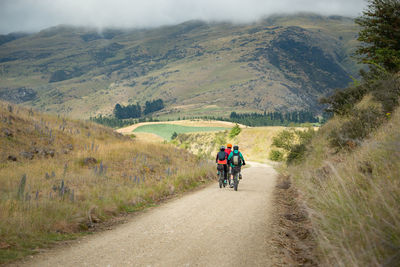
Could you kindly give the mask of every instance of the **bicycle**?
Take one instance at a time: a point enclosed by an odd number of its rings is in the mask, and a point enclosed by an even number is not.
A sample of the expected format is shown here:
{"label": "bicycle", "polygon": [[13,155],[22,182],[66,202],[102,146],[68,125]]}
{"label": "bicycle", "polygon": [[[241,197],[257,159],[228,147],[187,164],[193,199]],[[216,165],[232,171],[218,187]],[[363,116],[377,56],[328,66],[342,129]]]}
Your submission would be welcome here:
{"label": "bicycle", "polygon": [[240,176],[241,169],[238,165],[237,167],[233,167],[232,169],[233,177],[233,187],[236,192],[238,189],[239,182],[240,180],[239,176]]}
{"label": "bicycle", "polygon": [[220,188],[225,187],[226,187],[225,178],[224,166],[222,164],[218,164],[217,168],[218,172],[219,180],[219,186]]}

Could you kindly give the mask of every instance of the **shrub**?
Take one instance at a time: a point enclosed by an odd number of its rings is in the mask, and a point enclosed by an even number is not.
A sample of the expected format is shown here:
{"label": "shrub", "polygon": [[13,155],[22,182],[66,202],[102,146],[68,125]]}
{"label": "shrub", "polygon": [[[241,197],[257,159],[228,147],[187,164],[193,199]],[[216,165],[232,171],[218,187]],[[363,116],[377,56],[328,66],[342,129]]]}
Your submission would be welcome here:
{"label": "shrub", "polygon": [[295,131],[295,132],[297,135],[301,144],[308,144],[310,143],[312,139],[315,134],[315,133],[314,129],[310,127],[310,128],[307,129],[307,131]]}
{"label": "shrub", "polygon": [[232,138],[233,138],[240,134],[241,130],[240,126],[237,123],[231,130],[229,134],[229,137]]}
{"label": "shrub", "polygon": [[293,145],[287,157],[287,163],[290,164],[301,162],[304,157],[305,153],[307,149],[305,144],[302,143],[300,144]]}
{"label": "shrub", "polygon": [[341,92],[337,92],[331,97],[322,100],[322,102],[331,105],[327,110],[336,114],[342,122],[340,126],[330,132],[329,136],[330,144],[333,148],[339,149],[344,148],[353,148],[357,146],[386,120],[385,114],[391,113],[399,104],[400,90],[399,74],[392,74],[380,69],[374,69],[367,73],[365,72],[362,73],[363,81],[360,85],[348,88]]}
{"label": "shrub", "polygon": [[278,148],[281,148],[287,151],[290,151],[291,147],[292,147],[295,140],[295,134],[293,130],[284,130],[275,137],[273,139],[272,145]]}
{"label": "shrub", "polygon": [[176,139],[178,135],[177,132],[174,132],[171,136],[171,140],[172,140]]}
{"label": "shrub", "polygon": [[[307,145],[311,142],[313,136],[314,136],[315,132],[313,128],[309,128],[307,131],[295,130],[294,129],[282,131],[278,136],[274,137],[272,145],[278,148],[285,150],[287,154],[286,160],[288,164],[297,163],[303,160],[306,150]],[[270,156],[271,158],[271,153]]]}
{"label": "shrub", "polygon": [[283,161],[284,157],[284,155],[281,151],[277,150],[271,150],[269,154],[269,159],[273,161],[277,161],[278,162]]}
{"label": "shrub", "polygon": [[379,109],[375,107],[371,107],[367,109],[356,109],[353,113],[353,115],[338,128],[334,129],[330,134],[330,145],[335,148],[339,149],[344,148],[350,149],[360,145],[363,139],[369,136],[371,132],[378,128],[383,122],[385,118],[385,114]]}
{"label": "shrub", "polygon": [[385,112],[392,112],[399,104],[398,100],[400,96],[400,78],[398,74],[391,74],[379,69],[375,69],[367,73],[362,71],[361,74],[363,79],[361,83],[358,83],[343,90],[338,90],[332,95],[326,98],[322,98],[320,102],[329,106],[325,111],[341,116],[346,116],[352,114],[357,103],[359,103],[366,95],[371,94],[374,98],[374,100],[381,103]]}
{"label": "shrub", "polygon": [[375,100],[379,101],[382,105],[383,109],[385,113],[391,112],[397,107],[399,103],[400,91],[400,80],[398,76],[394,75],[390,75],[387,79],[379,80],[372,84],[375,90],[371,90]]}

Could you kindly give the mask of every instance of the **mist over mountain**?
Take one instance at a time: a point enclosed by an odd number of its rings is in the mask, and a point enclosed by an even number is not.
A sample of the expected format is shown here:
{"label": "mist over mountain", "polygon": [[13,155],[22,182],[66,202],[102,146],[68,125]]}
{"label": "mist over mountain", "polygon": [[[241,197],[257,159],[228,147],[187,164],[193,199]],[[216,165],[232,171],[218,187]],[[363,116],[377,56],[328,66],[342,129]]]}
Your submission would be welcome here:
{"label": "mist over mountain", "polygon": [[362,0],[347,1],[343,0],[282,0],[278,1],[268,0],[249,0],[245,1],[237,0],[149,0],[145,1],[133,0],[87,0],[83,1],[75,0],[41,0],[37,1],[27,0],[1,0],[0,5],[0,33],[6,34],[14,31],[33,32],[61,24],[66,25],[93,27],[99,29],[110,28],[145,28],[179,24],[191,20],[200,20],[210,22],[251,23],[274,14],[294,14],[300,12],[311,12],[323,15],[337,15],[353,17],[360,15],[360,11],[366,6],[366,2]]}
{"label": "mist over mountain", "polygon": [[68,114],[73,117],[85,118],[101,114],[110,114],[116,103],[127,104],[162,98],[167,107],[159,115],[165,117],[219,115],[225,116],[232,111],[247,112],[306,110],[321,112],[318,97],[331,93],[334,89],[346,87],[359,68],[350,57],[355,46],[358,29],[351,18],[336,16],[327,17],[309,14],[288,16],[272,16],[252,24],[219,22],[208,23],[200,20],[190,21],[176,25],[147,29],[104,29],[100,31],[84,27],[61,26],[49,28],[34,34],[26,35],[0,35],[0,98],[30,106],[46,111]]}

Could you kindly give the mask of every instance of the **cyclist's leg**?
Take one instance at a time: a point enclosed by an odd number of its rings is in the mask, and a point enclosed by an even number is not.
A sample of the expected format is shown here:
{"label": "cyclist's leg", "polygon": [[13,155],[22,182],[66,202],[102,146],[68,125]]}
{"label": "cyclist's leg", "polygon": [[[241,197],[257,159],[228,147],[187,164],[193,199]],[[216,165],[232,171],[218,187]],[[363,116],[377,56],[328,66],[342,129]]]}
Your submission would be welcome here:
{"label": "cyclist's leg", "polygon": [[232,172],[232,168],[229,163],[228,168],[228,181],[230,185],[231,183]]}
{"label": "cyclist's leg", "polygon": [[230,187],[233,188],[234,184],[234,178],[236,174],[236,172],[235,168],[232,168],[231,171],[232,177],[231,175],[231,180]]}
{"label": "cyclist's leg", "polygon": [[225,182],[227,180],[228,170],[228,168],[226,164],[224,164],[224,176]]}

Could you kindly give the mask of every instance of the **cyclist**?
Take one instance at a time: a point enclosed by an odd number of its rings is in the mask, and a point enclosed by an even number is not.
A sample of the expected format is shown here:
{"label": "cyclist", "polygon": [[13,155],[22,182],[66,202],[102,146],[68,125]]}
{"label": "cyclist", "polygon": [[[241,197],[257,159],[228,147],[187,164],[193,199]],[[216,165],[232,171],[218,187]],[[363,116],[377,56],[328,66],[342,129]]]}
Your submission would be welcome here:
{"label": "cyclist", "polygon": [[[228,160],[227,165],[227,175],[229,176],[228,179],[230,185],[231,179],[231,172],[230,163]],[[228,157],[232,151],[232,144],[227,144],[227,147],[225,151],[227,153]]]}
{"label": "cyclist", "polygon": [[[228,161],[230,162],[232,173],[233,174],[238,172],[239,174],[239,179],[242,179],[241,173],[241,167],[242,165],[246,165],[243,155],[239,151],[239,146],[235,145],[233,148],[233,150],[228,157]],[[231,187],[233,187],[233,183],[231,183]]]}
{"label": "cyclist", "polygon": [[[225,151],[225,147],[221,145],[220,150],[217,154],[216,159],[216,163],[218,164],[218,168],[221,164],[223,166],[224,174],[224,182],[226,185],[227,181],[227,170],[228,172],[227,161],[228,155]],[[219,168],[218,169],[219,171]]]}

